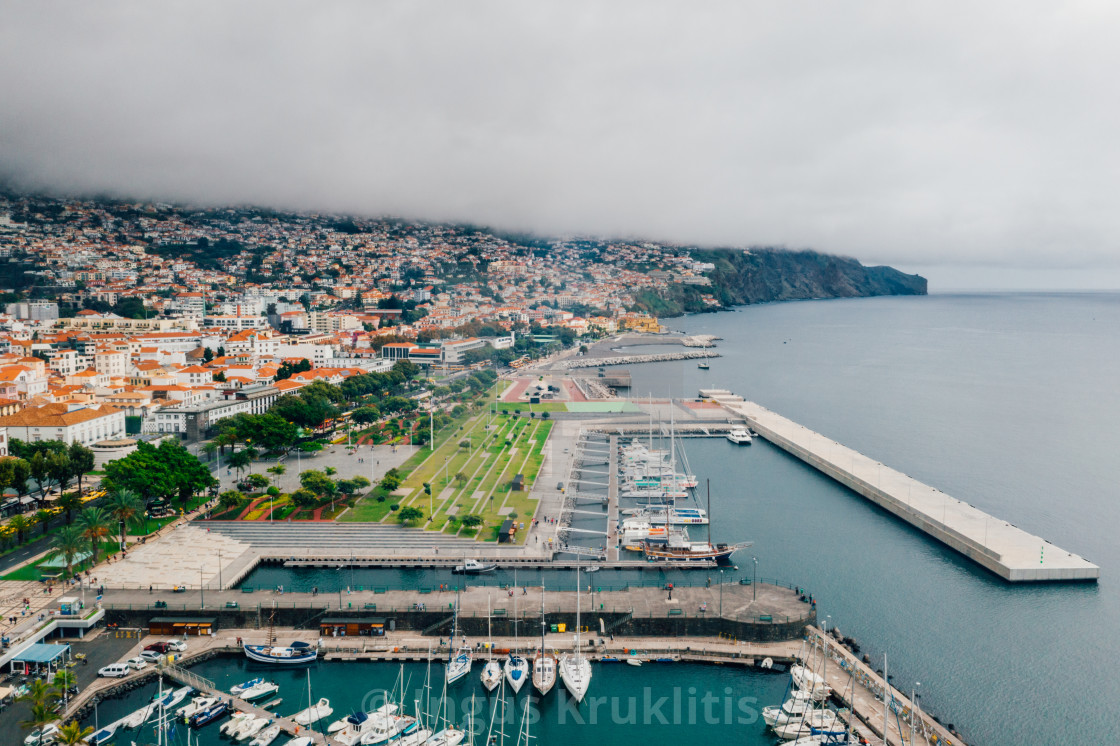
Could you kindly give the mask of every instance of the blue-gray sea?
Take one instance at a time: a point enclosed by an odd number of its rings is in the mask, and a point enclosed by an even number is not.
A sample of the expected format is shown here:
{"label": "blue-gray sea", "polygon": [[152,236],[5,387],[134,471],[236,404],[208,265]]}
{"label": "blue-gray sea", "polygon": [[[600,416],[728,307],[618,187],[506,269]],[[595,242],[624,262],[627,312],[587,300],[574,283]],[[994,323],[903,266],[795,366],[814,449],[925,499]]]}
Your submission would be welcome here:
{"label": "blue-gray sea", "polygon": [[[757,556],[759,575],[805,586],[819,599],[819,616],[857,639],[877,663],[888,653],[893,683],[908,692],[917,688],[925,707],[958,729],[970,745],[1112,743],[1120,737],[1120,597],[1117,593],[1120,437],[1120,293],[1027,294],[995,293],[819,301],[765,305],[668,320],[671,328],[720,336],[719,357],[703,372],[691,361],[632,366],[634,396],[694,397],[700,387],[727,388],[1098,563],[1103,570],[1099,584],[1011,586],[762,441],[740,449],[720,439],[684,441],[693,472],[711,480],[716,540],[753,540],[755,545],[734,559],[747,574]],[[626,667],[596,666],[593,693],[629,695],[680,690],[687,703],[690,689],[749,704],[777,704],[784,690],[786,677],[696,666]],[[668,730],[656,720],[620,724],[607,715],[594,726],[559,721],[559,686],[534,732],[543,744],[703,739],[746,744],[774,743],[759,723],[734,716],[715,723],[686,720]],[[314,668],[316,690],[337,698],[336,706],[357,706],[370,687],[390,685],[398,670],[388,664],[333,663]],[[250,576],[248,584],[330,589],[341,582],[338,571],[267,569]],[[409,586],[452,581],[435,572],[357,571],[346,584]],[[246,677],[245,663],[211,661],[202,673],[224,681]],[[302,675],[284,675],[285,701],[298,701]],[[596,580],[606,586],[636,579],[606,570]],[[474,676],[455,697],[481,692]],[[138,706],[135,698],[102,706],[112,710]],[[558,573],[542,577],[552,587],[566,580]]]}

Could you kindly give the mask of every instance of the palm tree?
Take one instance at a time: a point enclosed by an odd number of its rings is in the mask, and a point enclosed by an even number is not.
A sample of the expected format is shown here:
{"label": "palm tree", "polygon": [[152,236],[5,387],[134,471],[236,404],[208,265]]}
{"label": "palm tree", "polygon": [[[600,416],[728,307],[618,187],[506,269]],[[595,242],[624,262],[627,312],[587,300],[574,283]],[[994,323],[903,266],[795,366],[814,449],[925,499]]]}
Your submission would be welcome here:
{"label": "palm tree", "polygon": [[283,464],[277,464],[268,468],[267,472],[273,475],[276,481],[274,483],[278,487],[279,478],[286,472],[286,466]]}
{"label": "palm tree", "polygon": [[115,490],[109,494],[103,507],[118,521],[120,534],[120,547],[124,549],[126,538],[126,527],[128,523],[136,520],[144,511],[144,506],[137,494],[130,490],[122,488]]}
{"label": "palm tree", "polygon": [[49,529],[49,524],[53,514],[49,509],[40,509],[35,514],[35,520],[42,528],[43,535],[46,535]]}
{"label": "palm tree", "polygon": [[63,526],[53,537],[50,556],[63,556],[66,566],[66,576],[70,577],[72,573],[72,567],[75,559],[85,546],[86,538],[82,529],[75,526]]}
{"label": "palm tree", "polygon": [[25,534],[34,524],[34,520],[25,515],[19,514],[11,518],[8,525],[17,532],[17,544],[23,544]]}
{"label": "palm tree", "polygon": [[[55,721],[58,718],[53,709],[54,705],[52,701],[48,703],[45,699],[41,702],[33,702],[28,717],[20,722],[21,727],[31,730],[41,729],[42,727]],[[40,683],[45,689],[48,685],[44,682],[38,681],[31,684]],[[30,699],[29,695],[23,699]]]}
{"label": "palm tree", "polygon": [[107,514],[100,508],[95,507],[83,510],[79,517],[79,523],[83,536],[90,542],[91,552],[91,566],[97,564],[101,541],[106,536],[110,534],[109,521]]}
{"label": "palm tree", "polygon": [[[53,707],[55,700],[55,692],[48,682],[42,679],[35,679],[27,684],[29,691],[17,699],[20,701],[28,701],[34,706],[44,705],[48,708]],[[41,724],[49,723],[55,719],[52,717]]]}
{"label": "palm tree", "polygon": [[67,492],[55,501],[55,505],[66,512],[66,524],[71,524],[73,511],[81,508],[83,504],[81,496],[78,492]]}
{"label": "palm tree", "polygon": [[80,746],[87,743],[86,738],[93,733],[93,726],[88,726],[83,729],[76,720],[73,720],[60,728],[57,738],[56,743],[66,746]]}

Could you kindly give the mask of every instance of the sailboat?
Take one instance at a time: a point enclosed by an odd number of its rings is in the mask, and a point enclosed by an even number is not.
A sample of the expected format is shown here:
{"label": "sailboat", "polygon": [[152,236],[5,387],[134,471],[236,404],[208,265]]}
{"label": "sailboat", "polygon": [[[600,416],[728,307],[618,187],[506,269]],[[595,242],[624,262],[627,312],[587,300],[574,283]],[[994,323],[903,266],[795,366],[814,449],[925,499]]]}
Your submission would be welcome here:
{"label": "sailboat", "polygon": [[454,646],[458,633],[458,619],[460,603],[459,593],[457,589],[457,594],[452,636],[449,642],[449,656],[446,666],[445,673],[446,683],[454,683],[469,674],[472,664],[472,652],[464,637],[463,642],[456,654]]}
{"label": "sailboat", "polygon": [[[516,652],[511,650],[503,666],[506,679],[516,696],[530,675],[529,663],[526,658]],[[517,625],[520,620],[517,611],[517,596],[514,595],[514,635],[516,648]]]}
{"label": "sailboat", "polygon": [[545,632],[547,627],[546,623],[544,605],[544,588],[542,583],[541,618],[541,646],[533,661],[532,678],[534,687],[543,695],[547,694],[555,685],[557,673],[556,658],[545,651]]}
{"label": "sailboat", "polygon": [[577,557],[576,578],[577,607],[576,620],[575,645],[574,654],[562,656],[558,666],[561,679],[571,695],[576,699],[577,703],[582,701],[588,689],[592,673],[590,663],[582,654],[580,638],[580,588],[581,578]]}
{"label": "sailboat", "polygon": [[484,687],[489,691],[493,691],[499,684],[502,678],[502,669],[500,664],[493,659],[493,651],[491,621],[491,599],[488,594],[488,641],[487,648],[489,652],[489,658],[481,673],[481,681]]}

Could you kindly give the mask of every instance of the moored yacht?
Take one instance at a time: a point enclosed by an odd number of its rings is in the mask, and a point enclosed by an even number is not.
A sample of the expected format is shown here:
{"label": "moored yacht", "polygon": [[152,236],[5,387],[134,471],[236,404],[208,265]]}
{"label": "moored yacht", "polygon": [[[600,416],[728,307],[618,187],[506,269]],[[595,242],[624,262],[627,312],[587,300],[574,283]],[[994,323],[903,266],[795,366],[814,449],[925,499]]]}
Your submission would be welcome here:
{"label": "moored yacht", "polygon": [[752,437],[748,429],[744,427],[733,428],[727,435],[727,439],[731,442],[738,445],[751,445],[752,441]]}

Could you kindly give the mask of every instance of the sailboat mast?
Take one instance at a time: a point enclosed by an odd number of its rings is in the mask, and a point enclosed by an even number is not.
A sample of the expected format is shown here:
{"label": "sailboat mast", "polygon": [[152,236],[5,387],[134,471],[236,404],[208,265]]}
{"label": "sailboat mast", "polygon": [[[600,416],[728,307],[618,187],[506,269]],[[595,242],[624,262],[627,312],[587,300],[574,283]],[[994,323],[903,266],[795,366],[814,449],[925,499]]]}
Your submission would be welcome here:
{"label": "sailboat mast", "polygon": [[710,478],[706,478],[708,520],[707,529],[709,549],[711,548],[711,518],[710,495]]}
{"label": "sailboat mast", "polygon": [[576,643],[576,656],[578,662],[581,658],[580,629],[580,586],[582,581],[580,574],[579,555],[577,555],[576,574],[577,581],[576,585],[577,599],[576,635],[575,637]]}

